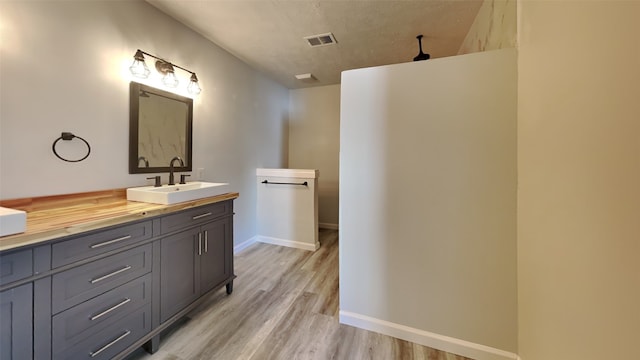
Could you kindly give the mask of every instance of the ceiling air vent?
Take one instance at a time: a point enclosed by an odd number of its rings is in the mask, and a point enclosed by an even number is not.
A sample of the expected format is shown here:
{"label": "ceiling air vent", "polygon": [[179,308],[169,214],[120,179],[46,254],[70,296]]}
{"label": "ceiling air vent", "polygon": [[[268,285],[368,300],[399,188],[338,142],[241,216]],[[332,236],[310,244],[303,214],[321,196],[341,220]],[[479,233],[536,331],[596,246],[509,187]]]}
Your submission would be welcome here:
{"label": "ceiling air vent", "polygon": [[308,42],[309,46],[313,47],[331,45],[337,43],[336,39],[332,33],[327,33],[325,34],[321,34],[304,37],[304,39]]}

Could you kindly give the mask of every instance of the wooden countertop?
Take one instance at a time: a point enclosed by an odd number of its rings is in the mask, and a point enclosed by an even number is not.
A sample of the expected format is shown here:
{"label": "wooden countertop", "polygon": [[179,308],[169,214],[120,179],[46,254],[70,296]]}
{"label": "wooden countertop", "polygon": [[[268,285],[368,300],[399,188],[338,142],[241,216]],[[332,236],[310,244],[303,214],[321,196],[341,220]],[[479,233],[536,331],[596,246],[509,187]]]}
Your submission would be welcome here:
{"label": "wooden countertop", "polygon": [[126,200],[126,188],[102,191],[51,196],[0,201],[0,206],[27,211],[27,221],[26,232],[7,236],[0,237],[0,251],[3,251],[34,244],[70,235],[77,234],[110,226],[173,212],[193,207],[237,198],[240,193],[228,193],[212,197],[170,205],[163,205],[129,201]]}

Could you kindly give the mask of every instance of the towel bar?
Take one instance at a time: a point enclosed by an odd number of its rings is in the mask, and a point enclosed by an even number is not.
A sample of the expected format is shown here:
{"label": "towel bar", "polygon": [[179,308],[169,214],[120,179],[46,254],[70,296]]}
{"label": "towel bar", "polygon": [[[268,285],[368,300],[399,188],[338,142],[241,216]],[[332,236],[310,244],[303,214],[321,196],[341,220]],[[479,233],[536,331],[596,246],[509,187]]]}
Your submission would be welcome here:
{"label": "towel bar", "polygon": [[270,182],[267,180],[262,181],[263,184],[276,184],[289,185],[304,186],[308,186],[308,182],[306,181],[302,183],[298,183],[280,182]]}

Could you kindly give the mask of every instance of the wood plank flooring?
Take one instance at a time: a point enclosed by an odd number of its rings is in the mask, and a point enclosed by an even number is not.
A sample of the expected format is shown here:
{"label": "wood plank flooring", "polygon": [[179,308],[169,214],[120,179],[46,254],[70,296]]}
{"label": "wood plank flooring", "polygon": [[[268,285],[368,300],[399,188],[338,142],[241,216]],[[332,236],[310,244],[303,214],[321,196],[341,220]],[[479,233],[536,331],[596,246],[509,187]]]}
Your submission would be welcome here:
{"label": "wood plank flooring", "polygon": [[338,320],[338,231],[320,230],[321,248],[313,252],[260,243],[254,244],[235,256],[235,272],[234,291],[229,297],[223,289],[211,294],[206,302],[161,336],[160,350],[151,356],[140,349],[132,355],[127,360],[189,360],[193,359],[248,360],[365,360],[465,360],[469,359],[387,336],[341,324]]}

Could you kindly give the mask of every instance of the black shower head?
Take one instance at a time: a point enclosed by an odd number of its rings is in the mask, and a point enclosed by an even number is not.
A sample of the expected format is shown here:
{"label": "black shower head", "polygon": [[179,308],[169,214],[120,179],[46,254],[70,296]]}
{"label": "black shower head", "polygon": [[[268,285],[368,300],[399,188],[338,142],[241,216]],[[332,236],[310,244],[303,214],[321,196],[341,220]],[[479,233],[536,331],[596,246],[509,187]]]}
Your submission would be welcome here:
{"label": "black shower head", "polygon": [[417,37],[419,44],[419,53],[418,55],[414,57],[413,61],[429,60],[430,56],[431,55],[423,53],[422,48],[421,40],[423,36],[424,35],[418,35]]}

